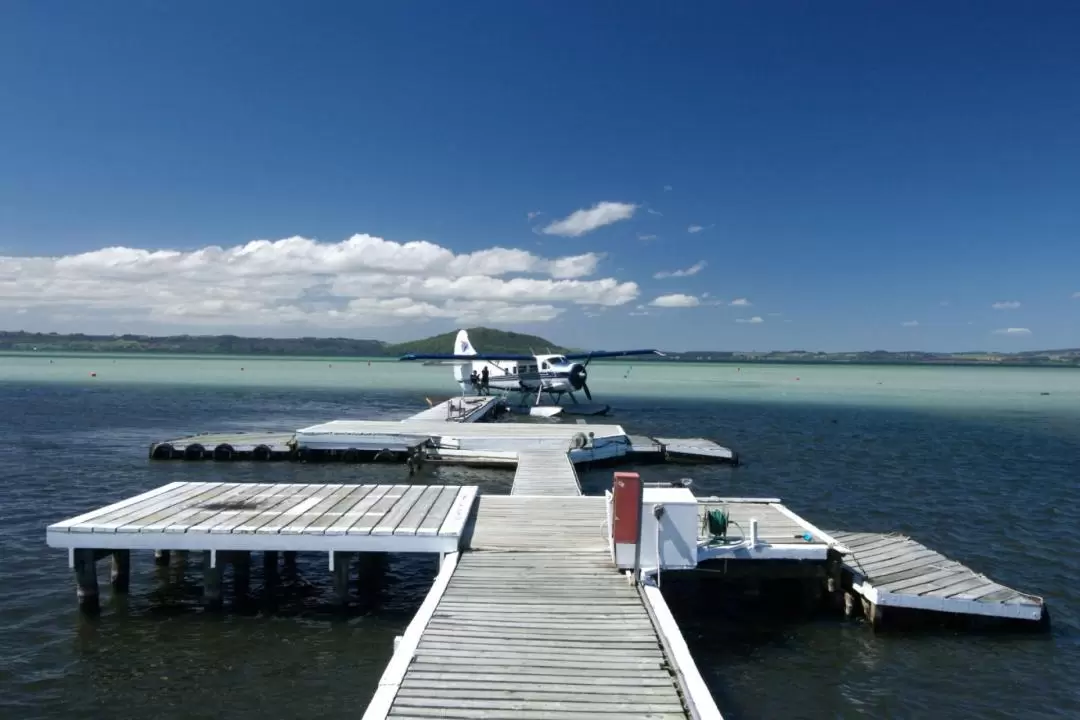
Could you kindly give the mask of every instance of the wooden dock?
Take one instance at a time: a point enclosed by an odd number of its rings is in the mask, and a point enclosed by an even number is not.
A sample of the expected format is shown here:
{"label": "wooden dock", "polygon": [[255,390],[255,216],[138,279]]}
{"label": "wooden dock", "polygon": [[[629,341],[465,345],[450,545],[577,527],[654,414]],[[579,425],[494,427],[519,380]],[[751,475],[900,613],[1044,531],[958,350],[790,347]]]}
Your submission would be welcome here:
{"label": "wooden dock", "polygon": [[262,551],[455,552],[477,490],[476,486],[367,485],[175,482],[47,527],[45,540],[49,546],[71,549],[155,549],[221,551]]}
{"label": "wooden dock", "polygon": [[442,717],[469,718],[511,717],[529,720],[569,718],[686,719],[688,715],[663,645],[635,586],[613,571],[607,551],[572,552],[469,552],[447,562],[457,567],[444,568],[426,617],[414,640],[407,631],[363,719]]}
{"label": "wooden dock", "polygon": [[1047,609],[1042,598],[1006,587],[904,535],[892,534],[833,531],[832,535],[849,550],[844,559],[845,570],[851,575],[851,588],[864,600],[866,616],[876,628],[890,608],[894,608],[1040,622],[1048,620]]}
{"label": "wooden dock", "polygon": [[511,491],[511,495],[546,496],[580,496],[581,492],[579,479],[576,470],[567,453],[556,450],[522,450],[517,453],[517,465]]}
{"label": "wooden dock", "polygon": [[699,498],[699,516],[704,526],[706,513],[713,510],[723,510],[728,520],[727,534],[721,538],[715,538],[699,551],[699,562],[735,559],[758,560],[791,560],[824,562],[829,559],[830,550],[842,551],[843,547],[832,535],[816,527],[784,506],[778,498]]}
{"label": "wooden dock", "polygon": [[493,416],[501,399],[497,396],[457,396],[432,406],[403,420],[402,422],[431,421],[469,423],[484,422]]}

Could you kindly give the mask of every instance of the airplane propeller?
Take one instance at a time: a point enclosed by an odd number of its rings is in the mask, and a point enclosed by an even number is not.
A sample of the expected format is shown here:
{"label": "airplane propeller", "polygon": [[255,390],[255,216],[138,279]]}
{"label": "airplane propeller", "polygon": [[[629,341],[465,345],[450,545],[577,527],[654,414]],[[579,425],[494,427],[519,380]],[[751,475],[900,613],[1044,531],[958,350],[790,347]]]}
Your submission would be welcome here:
{"label": "airplane propeller", "polygon": [[583,390],[588,400],[592,402],[592,396],[587,384],[587,371],[585,365],[581,364],[575,364],[571,369],[569,376],[570,383],[574,390]]}

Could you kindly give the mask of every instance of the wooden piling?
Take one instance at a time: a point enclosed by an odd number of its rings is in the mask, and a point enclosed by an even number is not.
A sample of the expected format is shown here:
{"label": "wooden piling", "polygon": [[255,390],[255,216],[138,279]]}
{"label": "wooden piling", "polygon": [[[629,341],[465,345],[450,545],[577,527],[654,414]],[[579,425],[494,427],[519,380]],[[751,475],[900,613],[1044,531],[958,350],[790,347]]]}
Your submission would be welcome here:
{"label": "wooden piling", "polygon": [[350,596],[349,587],[350,563],[351,557],[353,553],[343,552],[334,552],[334,585],[335,599],[338,605],[345,607],[348,605]]}
{"label": "wooden piling", "polygon": [[74,571],[76,580],[78,601],[80,609],[88,613],[95,613],[100,609],[99,601],[97,571],[96,565],[97,555],[96,551],[92,549],[74,549]]}
{"label": "wooden piling", "polygon": [[169,565],[170,559],[170,550],[154,550],[154,559],[155,565],[161,566],[165,566]]}
{"label": "wooden piling", "polygon": [[279,578],[278,561],[279,553],[276,551],[263,551],[263,564],[264,584],[266,588],[273,588],[278,584]]}
{"label": "wooden piling", "polygon": [[203,575],[204,575],[203,590],[203,598],[204,604],[209,608],[217,608],[221,606],[222,600],[222,570],[220,562],[216,567],[211,567],[211,551],[202,551]]}
{"label": "wooden piling", "polygon": [[119,593],[126,593],[129,591],[130,579],[130,550],[113,550],[111,554],[111,584],[114,592]]}
{"label": "wooden piling", "polygon": [[296,561],[297,563],[297,555],[296,551],[285,551],[283,554],[283,569],[286,576],[290,577],[295,577],[297,570]]}
{"label": "wooden piling", "polygon": [[237,601],[243,601],[247,597],[250,587],[250,577],[251,555],[250,551],[237,551],[231,554],[231,562],[233,570],[233,585],[234,595]]}

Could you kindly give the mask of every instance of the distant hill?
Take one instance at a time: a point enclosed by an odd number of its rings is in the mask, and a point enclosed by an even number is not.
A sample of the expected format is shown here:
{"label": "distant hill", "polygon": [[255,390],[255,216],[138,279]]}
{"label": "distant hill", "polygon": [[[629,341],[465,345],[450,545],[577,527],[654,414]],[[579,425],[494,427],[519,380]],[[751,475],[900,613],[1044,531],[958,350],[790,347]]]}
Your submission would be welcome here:
{"label": "distant hill", "polygon": [[[456,331],[405,343],[393,344],[371,339],[327,338],[247,338],[230,335],[206,336],[85,335],[32,332],[0,332],[0,352],[36,352],[219,354],[282,356],[349,357],[397,357],[409,353],[452,353]],[[707,350],[665,353],[664,357],[644,356],[622,359],[614,362],[681,362],[803,364],[1034,366],[1080,367],[1080,348],[1009,353],[974,351],[955,353],[868,351],[828,353],[796,350],[786,351],[752,352]],[[541,337],[487,328],[469,328],[470,339],[480,352],[527,354],[552,352],[565,353],[572,350]]]}
{"label": "distant hill", "polygon": [[[396,357],[410,352],[427,353],[451,353],[457,331],[407,343],[391,344],[378,340],[339,338],[247,338],[230,335],[206,336],[182,335],[172,336],[57,334],[56,333],[0,332],[0,351],[49,352],[217,354],[338,357]],[[535,336],[486,328],[471,328],[469,332],[471,341],[480,351],[528,354],[532,352],[563,352],[567,351],[546,339]]]}
{"label": "distant hill", "polygon": [[[468,328],[470,343],[481,353],[511,353],[515,354],[554,353],[566,353],[568,349],[559,346],[546,339],[537,336],[485,328]],[[389,355],[403,355],[409,353],[453,353],[457,331],[415,341],[386,346]]]}

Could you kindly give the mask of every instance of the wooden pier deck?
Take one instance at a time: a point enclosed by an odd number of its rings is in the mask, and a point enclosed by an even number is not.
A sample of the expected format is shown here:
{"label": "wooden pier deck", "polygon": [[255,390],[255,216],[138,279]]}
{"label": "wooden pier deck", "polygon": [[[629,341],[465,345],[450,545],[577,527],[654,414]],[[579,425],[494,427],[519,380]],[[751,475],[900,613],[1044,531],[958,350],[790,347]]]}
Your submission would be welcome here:
{"label": "wooden pier deck", "polygon": [[482,422],[488,418],[500,401],[499,396],[458,396],[433,405],[429,408],[407,418],[400,422],[432,421],[447,422],[470,423]]}
{"label": "wooden pier deck", "polygon": [[[800,560],[823,561],[828,559],[830,549],[842,551],[843,547],[832,535],[816,527],[787,508],[776,498],[699,498],[698,511],[703,524],[709,510],[722,510],[727,514],[729,526],[724,542],[715,542],[699,552],[699,561],[726,559],[773,560]],[[756,536],[752,540],[755,524]]]}
{"label": "wooden pier deck", "polygon": [[881,619],[872,616],[883,608],[891,607],[959,614],[1034,621],[1046,619],[1046,607],[1042,598],[1020,592],[1002,585],[904,535],[832,531],[832,535],[850,551],[844,559],[845,568],[852,574],[852,588],[874,608],[869,614],[875,623]]}
{"label": "wooden pier deck", "polygon": [[511,491],[511,495],[546,496],[581,496],[581,491],[579,479],[575,468],[569,457],[568,453],[557,450],[522,450],[517,453],[517,465]]}
{"label": "wooden pier deck", "polygon": [[478,488],[474,486],[295,484],[175,482],[47,527],[45,540],[50,547],[96,550],[115,549],[126,550],[151,549],[219,551],[440,552],[456,551]]}
{"label": "wooden pier deck", "polygon": [[453,563],[418,637],[412,641],[408,661],[389,666],[363,719],[430,717],[481,718],[502,717],[541,720],[581,718],[684,719],[689,716],[657,632],[635,586],[614,571],[606,551],[586,552],[468,552],[448,562]]}

